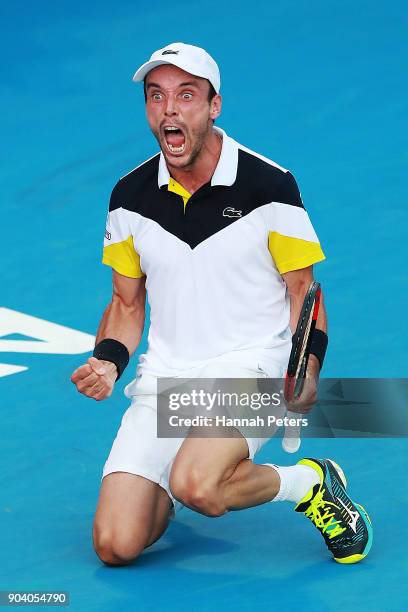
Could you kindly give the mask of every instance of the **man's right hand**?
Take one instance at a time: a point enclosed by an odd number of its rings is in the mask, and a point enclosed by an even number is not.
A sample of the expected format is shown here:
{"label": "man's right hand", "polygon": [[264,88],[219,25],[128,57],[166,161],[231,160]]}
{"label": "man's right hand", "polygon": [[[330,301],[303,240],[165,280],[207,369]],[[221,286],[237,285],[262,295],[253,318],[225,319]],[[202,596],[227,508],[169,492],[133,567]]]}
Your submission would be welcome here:
{"label": "man's right hand", "polygon": [[100,401],[108,397],[112,394],[113,388],[118,374],[116,365],[108,361],[99,360],[94,357],[90,357],[87,363],[75,370],[71,377],[71,382],[76,385],[78,391],[86,396],[94,399]]}

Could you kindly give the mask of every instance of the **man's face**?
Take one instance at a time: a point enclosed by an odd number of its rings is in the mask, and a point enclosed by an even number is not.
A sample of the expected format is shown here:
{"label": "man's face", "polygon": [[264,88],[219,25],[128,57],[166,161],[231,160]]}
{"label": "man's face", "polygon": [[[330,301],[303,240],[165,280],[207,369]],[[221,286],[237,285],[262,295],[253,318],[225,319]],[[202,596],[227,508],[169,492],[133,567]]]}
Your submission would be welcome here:
{"label": "man's face", "polygon": [[177,67],[170,65],[162,65],[150,71],[146,77],[145,85],[146,91],[146,106],[147,118],[151,129],[159,143],[168,165],[178,168],[186,168],[192,164],[205,146],[206,140],[211,134],[212,120],[219,116],[221,107],[221,98],[218,94],[209,103],[208,98],[210,83],[205,79],[194,76]]}

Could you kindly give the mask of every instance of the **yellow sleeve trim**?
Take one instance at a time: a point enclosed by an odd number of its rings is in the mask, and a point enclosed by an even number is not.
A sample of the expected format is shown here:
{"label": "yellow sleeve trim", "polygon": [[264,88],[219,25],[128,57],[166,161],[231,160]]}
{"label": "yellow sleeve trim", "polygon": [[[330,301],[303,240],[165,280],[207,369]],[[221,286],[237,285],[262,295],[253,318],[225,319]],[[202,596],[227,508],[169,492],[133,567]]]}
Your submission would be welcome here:
{"label": "yellow sleeve trim", "polygon": [[273,231],[269,232],[268,243],[268,247],[277,268],[280,274],[295,270],[305,268],[326,258],[319,243],[308,241],[298,238],[285,236],[277,232]]}
{"label": "yellow sleeve trim", "polygon": [[134,247],[132,235],[127,238],[127,239],[121,242],[108,245],[104,247],[103,254],[102,263],[111,267],[122,275],[132,278],[139,278],[145,275],[144,274],[140,265],[140,258]]}

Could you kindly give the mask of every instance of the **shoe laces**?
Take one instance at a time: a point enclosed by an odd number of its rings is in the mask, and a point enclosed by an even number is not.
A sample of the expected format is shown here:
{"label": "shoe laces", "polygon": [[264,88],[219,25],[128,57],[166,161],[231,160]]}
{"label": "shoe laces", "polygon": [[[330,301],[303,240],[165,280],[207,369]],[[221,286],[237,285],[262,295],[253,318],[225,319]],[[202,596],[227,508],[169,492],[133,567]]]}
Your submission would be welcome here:
{"label": "shoe laces", "polygon": [[320,489],[311,500],[309,505],[304,513],[322,533],[327,535],[331,539],[332,539],[346,531],[346,527],[341,527],[341,520],[336,520],[334,509],[338,509],[335,503],[325,500],[324,498],[325,489]]}

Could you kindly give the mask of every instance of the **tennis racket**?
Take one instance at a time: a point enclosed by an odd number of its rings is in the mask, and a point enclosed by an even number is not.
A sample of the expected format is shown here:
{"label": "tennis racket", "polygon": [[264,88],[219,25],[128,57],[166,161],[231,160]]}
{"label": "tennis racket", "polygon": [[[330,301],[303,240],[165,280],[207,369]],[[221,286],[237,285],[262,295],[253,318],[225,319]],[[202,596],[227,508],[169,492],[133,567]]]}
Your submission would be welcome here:
{"label": "tennis racket", "polygon": [[[286,401],[291,401],[300,397],[303,389],[310,352],[311,342],[317,319],[319,310],[321,294],[321,287],[318,282],[313,281],[309,288],[304,300],[300,314],[296,330],[292,340],[292,346],[284,386],[284,394]],[[291,453],[296,452],[300,447],[300,440],[301,426],[287,426],[282,441],[282,446],[285,451]],[[290,418],[295,418],[299,419],[299,414],[288,410],[286,415]]]}

